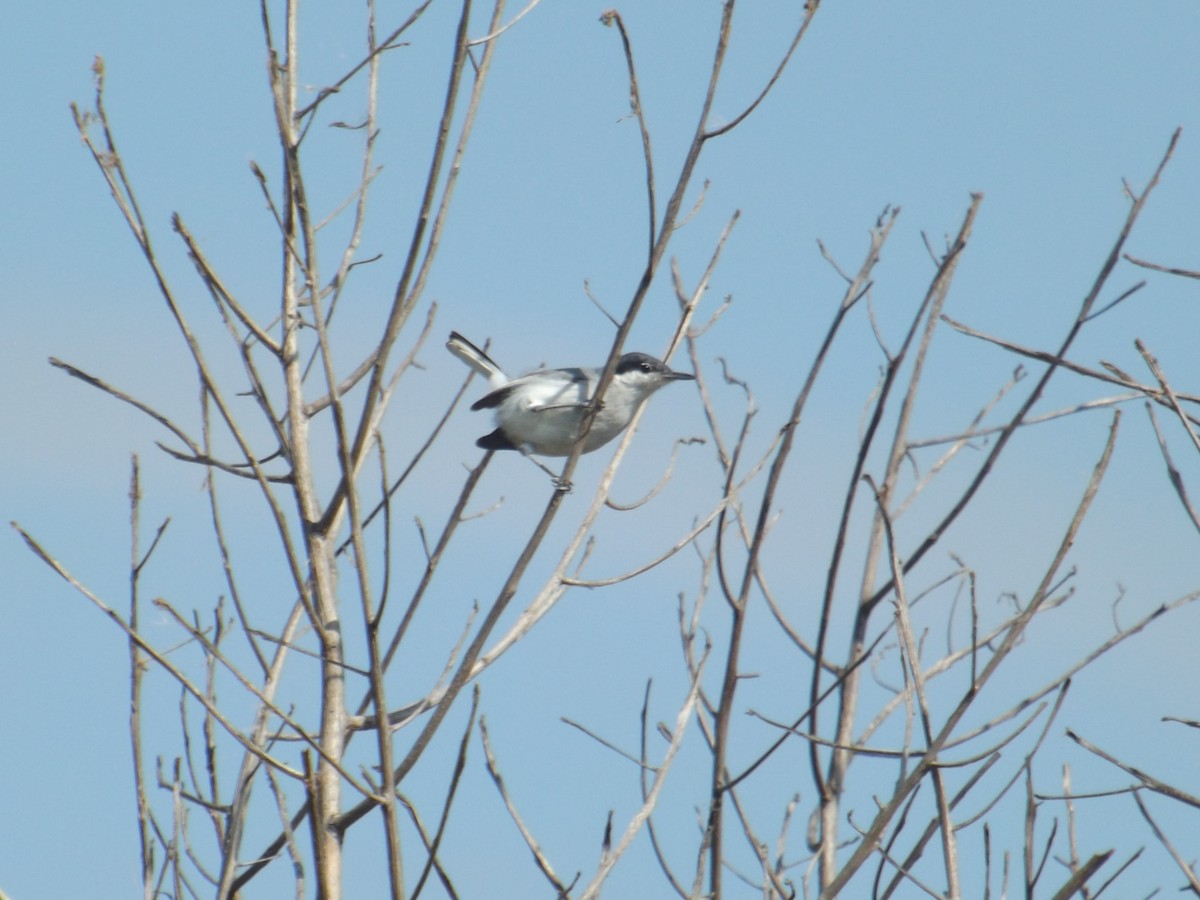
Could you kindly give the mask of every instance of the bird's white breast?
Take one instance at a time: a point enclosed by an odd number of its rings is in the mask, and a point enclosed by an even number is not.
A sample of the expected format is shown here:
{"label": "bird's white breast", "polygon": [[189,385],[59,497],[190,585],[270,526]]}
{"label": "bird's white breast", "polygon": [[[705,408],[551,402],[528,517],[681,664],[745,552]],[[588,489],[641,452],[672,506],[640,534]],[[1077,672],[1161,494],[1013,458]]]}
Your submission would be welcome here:
{"label": "bird's white breast", "polygon": [[[553,381],[535,376],[516,380],[515,387],[496,409],[496,421],[504,424],[504,429],[510,440],[539,455],[564,456],[569,453],[582,421],[590,394],[591,379]],[[605,444],[618,434],[628,422],[629,417],[616,415],[606,404],[599,412],[584,444],[583,452],[589,452]]]}

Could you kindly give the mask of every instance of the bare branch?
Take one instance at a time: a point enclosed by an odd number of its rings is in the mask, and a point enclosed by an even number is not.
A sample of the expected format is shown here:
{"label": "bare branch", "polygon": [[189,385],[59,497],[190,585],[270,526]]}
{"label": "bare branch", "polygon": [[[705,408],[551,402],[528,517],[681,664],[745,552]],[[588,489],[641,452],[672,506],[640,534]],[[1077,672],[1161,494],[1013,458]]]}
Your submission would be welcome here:
{"label": "bare branch", "polygon": [[673,762],[681,746],[698,701],[701,687],[701,677],[708,652],[707,648],[699,663],[687,697],[677,714],[671,740],[660,764],[656,767],[654,779],[641,807],[631,819],[625,831],[610,853],[605,854],[593,878],[580,895],[582,900],[594,900],[599,896],[601,887],[617,862],[621,858],[653,811]]}
{"label": "bare branch", "polygon": [[521,818],[506,789],[490,741],[485,718],[479,720],[480,735],[488,771],[501,796],[510,816],[520,832],[522,837],[533,856],[538,868],[555,889],[560,897],[567,897],[568,887],[555,873],[552,865],[545,856],[538,843]]}
{"label": "bare branch", "polygon": [[620,34],[628,70],[629,82],[629,101],[632,112],[638,122],[642,141],[644,162],[646,177],[649,227],[648,234],[648,253],[652,258],[656,242],[656,232],[657,218],[655,192],[655,180],[650,136],[643,109],[629,36],[619,12],[612,8],[602,14],[600,20],[607,27],[615,23]]}
{"label": "bare branch", "polygon": [[820,5],[820,0],[807,0],[803,7],[804,15],[787,50],[770,78],[757,97],[740,113],[728,122],[705,133],[705,139],[721,136],[735,128],[754,111],[776,84],[805,34]]}
{"label": "bare branch", "polygon": [[115,624],[151,659],[171,675],[185,690],[199,701],[210,715],[245,749],[259,758],[262,762],[295,779],[302,779],[302,774],[272,757],[245,737],[242,732],[232,725],[204,692],[195,686],[180,669],[173,664],[160,652],[153,647],[116,612],[76,579],[33,538],[25,530],[15,523],[11,523],[14,529],[22,536],[28,547],[65,581],[90,601]]}
{"label": "bare branch", "polygon": [[1192,865],[1185,860],[1170,841],[1157,823],[1150,814],[1138,792],[1134,792],[1132,796],[1140,812],[1150,826],[1156,837],[1170,855],[1185,876],[1194,894],[1200,896],[1200,879]]}
{"label": "bare branch", "polygon": [[1089,860],[1076,871],[1072,875],[1059,891],[1054,894],[1053,900],[1068,900],[1084,888],[1087,882],[1111,856],[1114,851],[1110,850],[1092,856]]}
{"label": "bare branch", "polygon": [[1068,729],[1065,734],[1082,747],[1136,778],[1147,788],[1189,806],[1200,809],[1200,798],[1153,777],[1130,765],[1123,762],[1092,744],[1072,730]]}
{"label": "bare branch", "polygon": [[[472,698],[472,704],[467,724],[460,742],[453,772],[451,776],[446,799],[443,805],[442,812],[434,838],[427,845],[428,858],[411,896],[413,900],[417,900],[429,874],[437,859],[437,852],[444,834],[453,802],[458,790],[466,764],[466,758],[470,735],[474,729],[478,708],[480,693],[477,685]],[[484,726],[480,719],[481,732]]]}
{"label": "bare branch", "polygon": [[1122,256],[1129,262],[1140,267],[1188,278],[1200,279],[1200,272],[1192,270],[1179,268],[1169,267],[1143,260],[1127,253]]}
{"label": "bare branch", "polygon": [[514,26],[538,5],[542,0],[531,0],[523,9],[507,23],[500,27],[492,30],[483,37],[471,40],[468,45],[472,47],[489,42],[494,40]]}
{"label": "bare branch", "polygon": [[382,41],[378,43],[372,51],[332,85],[321,90],[316,99],[306,106],[296,110],[293,114],[298,120],[310,115],[330,96],[336,93],[366,66],[375,61],[379,54],[399,46],[396,39],[418,20],[433,0],[426,0],[415,8],[408,18]]}

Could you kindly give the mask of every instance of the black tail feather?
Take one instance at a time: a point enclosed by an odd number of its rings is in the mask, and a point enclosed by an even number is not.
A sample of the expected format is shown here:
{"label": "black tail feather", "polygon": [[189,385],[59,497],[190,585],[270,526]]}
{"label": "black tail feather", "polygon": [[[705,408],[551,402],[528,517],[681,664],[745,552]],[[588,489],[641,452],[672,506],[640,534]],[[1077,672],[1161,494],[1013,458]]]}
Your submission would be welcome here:
{"label": "black tail feather", "polygon": [[517,450],[519,449],[504,433],[499,427],[492,432],[477,439],[476,446],[489,450]]}

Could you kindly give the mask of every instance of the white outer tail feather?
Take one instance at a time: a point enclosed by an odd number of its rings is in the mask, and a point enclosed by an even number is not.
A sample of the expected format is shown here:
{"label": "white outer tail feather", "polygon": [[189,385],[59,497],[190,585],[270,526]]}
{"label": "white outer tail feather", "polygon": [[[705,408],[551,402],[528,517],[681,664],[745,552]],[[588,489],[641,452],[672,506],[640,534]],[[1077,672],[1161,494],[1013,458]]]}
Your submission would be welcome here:
{"label": "white outer tail feather", "polygon": [[483,351],[457,332],[452,331],[446,346],[451,353],[470,367],[477,373],[485,378],[494,389],[508,383],[510,379],[498,365]]}

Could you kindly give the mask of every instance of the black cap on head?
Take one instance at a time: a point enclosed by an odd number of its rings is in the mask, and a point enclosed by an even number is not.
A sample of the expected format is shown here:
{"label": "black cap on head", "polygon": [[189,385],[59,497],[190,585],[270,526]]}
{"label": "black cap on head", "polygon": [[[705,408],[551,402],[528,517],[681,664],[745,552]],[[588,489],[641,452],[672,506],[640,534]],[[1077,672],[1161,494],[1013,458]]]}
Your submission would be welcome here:
{"label": "black cap on head", "polygon": [[638,352],[626,353],[620,358],[616,367],[616,373],[620,374],[636,370],[666,373],[670,372],[669,368],[659,360],[646,354]]}

